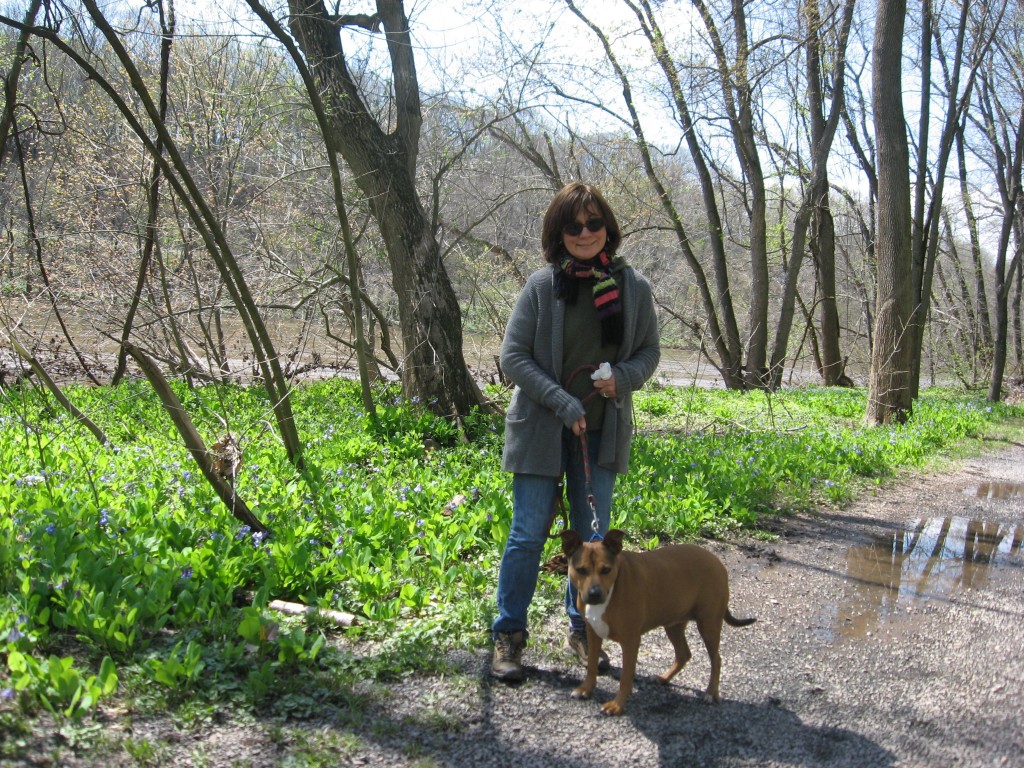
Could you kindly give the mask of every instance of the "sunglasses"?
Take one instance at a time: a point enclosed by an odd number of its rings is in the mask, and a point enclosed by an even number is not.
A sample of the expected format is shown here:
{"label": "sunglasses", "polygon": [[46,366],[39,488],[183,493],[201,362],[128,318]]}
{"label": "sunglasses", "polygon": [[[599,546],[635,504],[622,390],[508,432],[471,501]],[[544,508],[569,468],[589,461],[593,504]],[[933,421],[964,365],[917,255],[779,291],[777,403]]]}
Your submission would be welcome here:
{"label": "sunglasses", "polygon": [[563,225],[562,230],[563,234],[576,237],[582,234],[584,228],[593,233],[597,233],[604,229],[605,225],[604,219],[599,217],[594,217],[589,219],[584,224],[576,221]]}

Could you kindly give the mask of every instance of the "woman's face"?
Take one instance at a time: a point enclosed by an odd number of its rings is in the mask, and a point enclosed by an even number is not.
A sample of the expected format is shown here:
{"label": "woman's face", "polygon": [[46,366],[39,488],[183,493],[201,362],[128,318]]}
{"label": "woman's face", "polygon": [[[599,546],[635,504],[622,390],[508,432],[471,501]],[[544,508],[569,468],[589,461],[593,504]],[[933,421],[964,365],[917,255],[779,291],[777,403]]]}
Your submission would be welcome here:
{"label": "woman's face", "polygon": [[[574,258],[581,261],[587,261],[598,255],[604,248],[607,241],[607,234],[602,216],[591,207],[580,211],[576,217],[576,223],[583,229],[577,234],[572,234],[563,228],[562,234],[563,242],[569,254]],[[590,226],[594,226],[597,230],[591,230]]]}

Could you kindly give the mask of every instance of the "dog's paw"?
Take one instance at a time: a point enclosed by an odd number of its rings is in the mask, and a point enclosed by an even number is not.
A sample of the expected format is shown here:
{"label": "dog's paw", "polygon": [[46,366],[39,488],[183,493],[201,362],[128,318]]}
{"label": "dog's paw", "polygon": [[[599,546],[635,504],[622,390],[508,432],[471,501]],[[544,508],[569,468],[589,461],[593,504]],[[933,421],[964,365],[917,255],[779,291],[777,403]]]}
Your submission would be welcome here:
{"label": "dog's paw", "polygon": [[602,713],[609,716],[619,716],[623,714],[625,710],[625,705],[620,703],[615,699],[604,704],[601,709]]}
{"label": "dog's paw", "polygon": [[582,686],[575,688],[571,694],[571,698],[576,699],[588,699],[592,696],[593,689]]}

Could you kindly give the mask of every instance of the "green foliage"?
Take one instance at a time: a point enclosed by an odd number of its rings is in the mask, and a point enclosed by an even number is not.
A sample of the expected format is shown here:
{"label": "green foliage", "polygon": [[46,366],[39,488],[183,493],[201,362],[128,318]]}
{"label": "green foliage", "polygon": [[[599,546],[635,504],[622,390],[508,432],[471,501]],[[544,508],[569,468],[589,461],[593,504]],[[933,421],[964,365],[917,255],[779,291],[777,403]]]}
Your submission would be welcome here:
{"label": "green foliage", "polygon": [[[117,688],[141,701],[240,700],[290,716],[309,716],[334,697],[351,703],[348,681],[391,677],[410,667],[435,666],[439,647],[480,643],[489,622],[496,573],[511,517],[510,477],[500,471],[501,418],[479,414],[456,427],[388,388],[377,393],[380,415],[371,420],[361,411],[358,384],[339,380],[312,384],[296,391],[294,407],[309,469],[300,475],[287,461],[270,425],[264,390],[234,387],[179,388],[179,395],[209,444],[221,437],[228,423],[246,458],[236,489],[271,531],[256,535],[234,519],[207,486],[149,389],[133,383],[113,389],[72,388],[69,395],[110,437],[112,445],[97,447],[92,437],[34,390],[6,391],[0,405],[0,508],[13,510],[0,521],[0,715],[12,701],[78,718]],[[951,390],[928,390],[916,404],[912,420],[902,427],[870,428],[863,424],[865,391],[806,387],[769,394],[687,389],[647,389],[636,397],[637,434],[630,473],[619,479],[612,516],[638,546],[756,526],[762,517],[845,502],[863,482],[876,482],[983,431],[990,424],[1022,413]],[[338,651],[329,641],[325,622],[281,617],[266,608],[274,597],[352,613],[361,619],[348,636],[372,641],[366,654]],[[544,578],[534,609],[555,610],[560,579]]]}
{"label": "green foliage", "polygon": [[53,655],[41,660],[16,650],[10,650],[6,656],[14,691],[31,693],[48,711],[76,718],[91,710],[102,697],[110,695],[117,688],[118,680],[116,669],[110,657],[104,657],[96,675],[86,675],[77,670],[72,657],[59,658]]}
{"label": "green foliage", "polygon": [[186,646],[183,641],[179,641],[165,658],[154,657],[147,660],[146,665],[147,671],[155,681],[170,688],[190,687],[195,683],[206,665],[202,657],[202,646],[194,641],[189,641]]}

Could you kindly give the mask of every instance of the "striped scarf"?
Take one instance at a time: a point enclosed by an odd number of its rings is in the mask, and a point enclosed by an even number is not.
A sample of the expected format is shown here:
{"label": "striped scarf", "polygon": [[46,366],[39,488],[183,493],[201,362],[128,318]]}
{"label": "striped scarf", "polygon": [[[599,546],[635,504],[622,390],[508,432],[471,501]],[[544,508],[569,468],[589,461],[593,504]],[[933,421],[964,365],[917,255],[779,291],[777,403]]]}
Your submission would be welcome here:
{"label": "striped scarf", "polygon": [[593,298],[602,329],[602,344],[620,344],[623,337],[622,301],[620,290],[612,272],[621,265],[621,260],[613,259],[603,251],[594,258],[584,262],[576,260],[566,253],[561,259],[558,286],[558,296],[573,304],[578,294],[578,280],[593,278]]}

